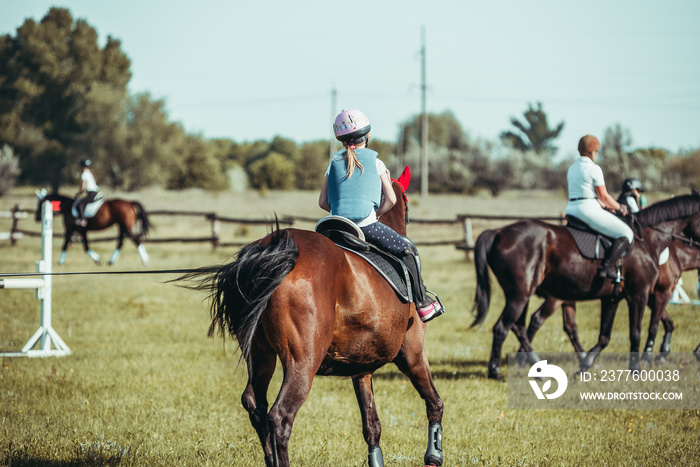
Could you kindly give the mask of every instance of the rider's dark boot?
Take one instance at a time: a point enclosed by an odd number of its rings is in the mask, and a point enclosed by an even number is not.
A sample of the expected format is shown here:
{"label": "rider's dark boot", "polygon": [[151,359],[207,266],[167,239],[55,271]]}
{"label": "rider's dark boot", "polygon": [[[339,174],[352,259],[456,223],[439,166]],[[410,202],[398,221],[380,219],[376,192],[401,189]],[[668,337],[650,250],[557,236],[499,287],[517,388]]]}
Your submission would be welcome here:
{"label": "rider's dark boot", "polygon": [[86,221],[84,214],[85,208],[85,204],[82,200],[77,206],[78,215],[75,220],[76,225],[85,227],[87,224],[87,219]]}
{"label": "rider's dark boot", "polygon": [[613,244],[607,252],[606,256],[598,271],[598,277],[615,279],[617,276],[616,266],[618,259],[622,257],[623,253],[626,251],[630,244],[626,237],[621,237],[614,240]]}
{"label": "rider's dark boot", "polygon": [[418,256],[414,251],[406,250],[405,255],[401,258],[408,270],[411,277],[415,305],[420,318],[423,322],[427,322],[443,314],[444,310],[440,304],[428,296],[420,272],[420,268]]}

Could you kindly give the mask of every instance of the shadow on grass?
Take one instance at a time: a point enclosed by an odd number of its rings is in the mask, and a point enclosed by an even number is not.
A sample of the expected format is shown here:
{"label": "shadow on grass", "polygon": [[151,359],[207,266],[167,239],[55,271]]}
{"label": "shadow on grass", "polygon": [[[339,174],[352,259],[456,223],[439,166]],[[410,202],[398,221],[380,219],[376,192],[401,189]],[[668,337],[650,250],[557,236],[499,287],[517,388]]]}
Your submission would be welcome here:
{"label": "shadow on grass", "polygon": [[[430,362],[431,372],[434,379],[446,379],[453,380],[481,378],[487,379],[487,361],[469,361],[453,359],[446,359],[444,360],[436,360]],[[378,380],[401,380],[407,377],[395,367],[387,366],[385,369],[374,374],[373,379]]]}
{"label": "shadow on grass", "polygon": [[92,459],[78,459],[67,461],[61,461],[51,460],[39,457],[36,458],[32,457],[24,458],[11,457],[3,459],[1,466],[5,465],[9,467],[47,467],[65,467],[94,466],[116,466],[122,464],[122,460],[117,458],[102,460],[100,461]]}
{"label": "shadow on grass", "polygon": [[74,458],[67,460],[59,460],[46,458],[42,455],[30,454],[27,446],[14,447],[12,443],[0,451],[0,465],[11,467],[27,467],[44,466],[55,467],[100,466],[110,466],[127,465],[132,464],[135,459],[135,455],[131,448],[124,449],[122,448],[112,450],[103,446],[89,445],[81,445],[75,452]]}

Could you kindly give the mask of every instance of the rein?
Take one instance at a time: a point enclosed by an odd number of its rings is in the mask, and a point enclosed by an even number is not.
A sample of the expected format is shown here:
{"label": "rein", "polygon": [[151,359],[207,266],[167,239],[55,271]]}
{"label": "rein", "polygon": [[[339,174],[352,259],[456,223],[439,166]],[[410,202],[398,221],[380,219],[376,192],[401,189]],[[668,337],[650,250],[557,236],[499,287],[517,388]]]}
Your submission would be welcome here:
{"label": "rein", "polygon": [[650,226],[650,228],[657,231],[671,236],[671,237],[689,245],[696,248],[700,249],[700,242],[692,239],[692,238],[666,231],[662,229],[655,226]]}
{"label": "rein", "polygon": [[151,270],[135,271],[131,270],[123,271],[96,271],[74,272],[54,272],[16,273],[0,273],[0,278],[7,277],[22,277],[45,276],[58,276],[81,275],[118,275],[141,274],[153,274],[190,273],[198,271],[198,269],[163,269],[159,270]]}

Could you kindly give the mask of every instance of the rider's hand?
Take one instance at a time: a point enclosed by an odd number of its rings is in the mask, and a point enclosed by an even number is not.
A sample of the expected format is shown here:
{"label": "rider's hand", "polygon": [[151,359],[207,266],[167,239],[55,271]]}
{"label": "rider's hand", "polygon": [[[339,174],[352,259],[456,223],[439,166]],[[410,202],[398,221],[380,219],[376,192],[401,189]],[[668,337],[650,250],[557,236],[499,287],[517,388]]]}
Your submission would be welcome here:
{"label": "rider's hand", "polygon": [[628,213],[628,208],[626,205],[622,204],[620,204],[620,207],[619,212],[624,216],[626,216]]}

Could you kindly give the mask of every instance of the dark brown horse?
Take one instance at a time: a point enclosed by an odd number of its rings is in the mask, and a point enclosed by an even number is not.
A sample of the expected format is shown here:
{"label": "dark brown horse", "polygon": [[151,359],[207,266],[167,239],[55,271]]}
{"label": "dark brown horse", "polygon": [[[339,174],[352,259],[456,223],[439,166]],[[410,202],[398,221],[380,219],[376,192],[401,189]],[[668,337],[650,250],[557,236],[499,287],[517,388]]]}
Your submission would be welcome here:
{"label": "dark brown horse", "polygon": [[[659,320],[664,324],[665,332],[661,346],[659,358],[663,362],[670,352],[672,332],[675,328],[673,321],[666,309],[675,287],[683,272],[700,268],[700,244],[697,239],[680,236],[669,245],[669,256],[667,261],[659,267],[659,277],[650,294],[648,304],[652,311],[651,319],[649,324],[648,337],[641,359],[651,364],[654,343],[658,330]],[[563,315],[564,329],[570,339],[575,351],[583,358],[586,354],[579,340],[576,322],[576,311],[575,302],[568,302],[549,296],[536,312],[531,317],[527,333],[530,342],[546,320],[561,306]],[[700,361],[700,344],[693,352]],[[700,218],[696,217],[695,223],[699,222]]]}
{"label": "dark brown horse", "polygon": [[629,308],[630,336],[630,369],[640,369],[639,354],[641,319],[650,294],[659,276],[658,258],[662,250],[671,244],[675,235],[683,233],[698,238],[698,225],[692,222],[693,216],[700,212],[700,196],[695,193],[658,203],[637,214],[637,220],[642,229],[642,238],[634,242],[623,262],[622,271],[623,281],[621,287],[611,280],[598,278],[597,273],[601,261],[583,258],[573,238],[566,228],[534,220],[521,221],[495,230],[484,231],[477,240],[475,247],[475,264],[477,276],[477,287],[474,304],[477,314],[473,326],[482,323],[489,309],[490,293],[489,265],[503,289],[506,303],[503,311],[493,330],[494,334],[491,357],[488,366],[489,378],[500,378],[501,345],[512,328],[532,364],[538,360],[529,340],[525,323],[527,307],[531,296],[535,294],[567,301],[601,299],[601,328],[598,342],[581,360],[582,369],[588,369],[609,342],[613,322],[619,301],[626,298]]}
{"label": "dark brown horse", "polygon": [[[289,466],[288,446],[295,415],[308,396],[315,374],[351,377],[361,412],[364,438],[368,445],[370,466],[383,466],[380,446],[381,425],[377,413],[372,384],[372,372],[392,362],[406,375],[425,402],[429,427],[429,442],[424,457],[425,464],[442,465],[442,427],[443,403],[434,386],[424,347],[426,326],[420,320],[412,303],[402,303],[391,287],[373,267],[356,255],[338,247],[326,237],[315,232],[290,228],[282,230],[278,227],[272,234],[243,248],[234,262],[223,266],[205,267],[178,280],[202,280],[193,288],[211,291],[212,335],[217,329],[234,337],[239,345],[248,370],[248,383],[242,395],[242,403],[261,442],[267,466]],[[405,236],[407,207],[401,184],[394,180],[393,185],[398,200],[392,210],[380,217],[382,222]],[[268,407],[267,393],[278,357],[285,375],[273,407]]]}
{"label": "dark brown horse", "polygon": [[109,265],[114,264],[119,257],[125,236],[130,238],[136,246],[143,265],[148,264],[149,256],[142,241],[148,233],[151,227],[150,221],[144,208],[139,202],[120,199],[107,199],[92,218],[87,219],[87,226],[76,225],[76,219],[72,211],[74,199],[60,194],[47,194],[45,190],[36,192],[39,199],[36,214],[36,220],[40,221],[40,207],[44,201],[48,200],[52,202],[56,211],[60,211],[63,216],[65,234],[59,264],[65,264],[67,248],[74,233],[78,234],[81,238],[85,252],[98,264],[101,264],[99,255],[88,246],[87,231],[103,230],[116,224],[119,229],[119,236],[117,240],[117,245],[109,261]]}

